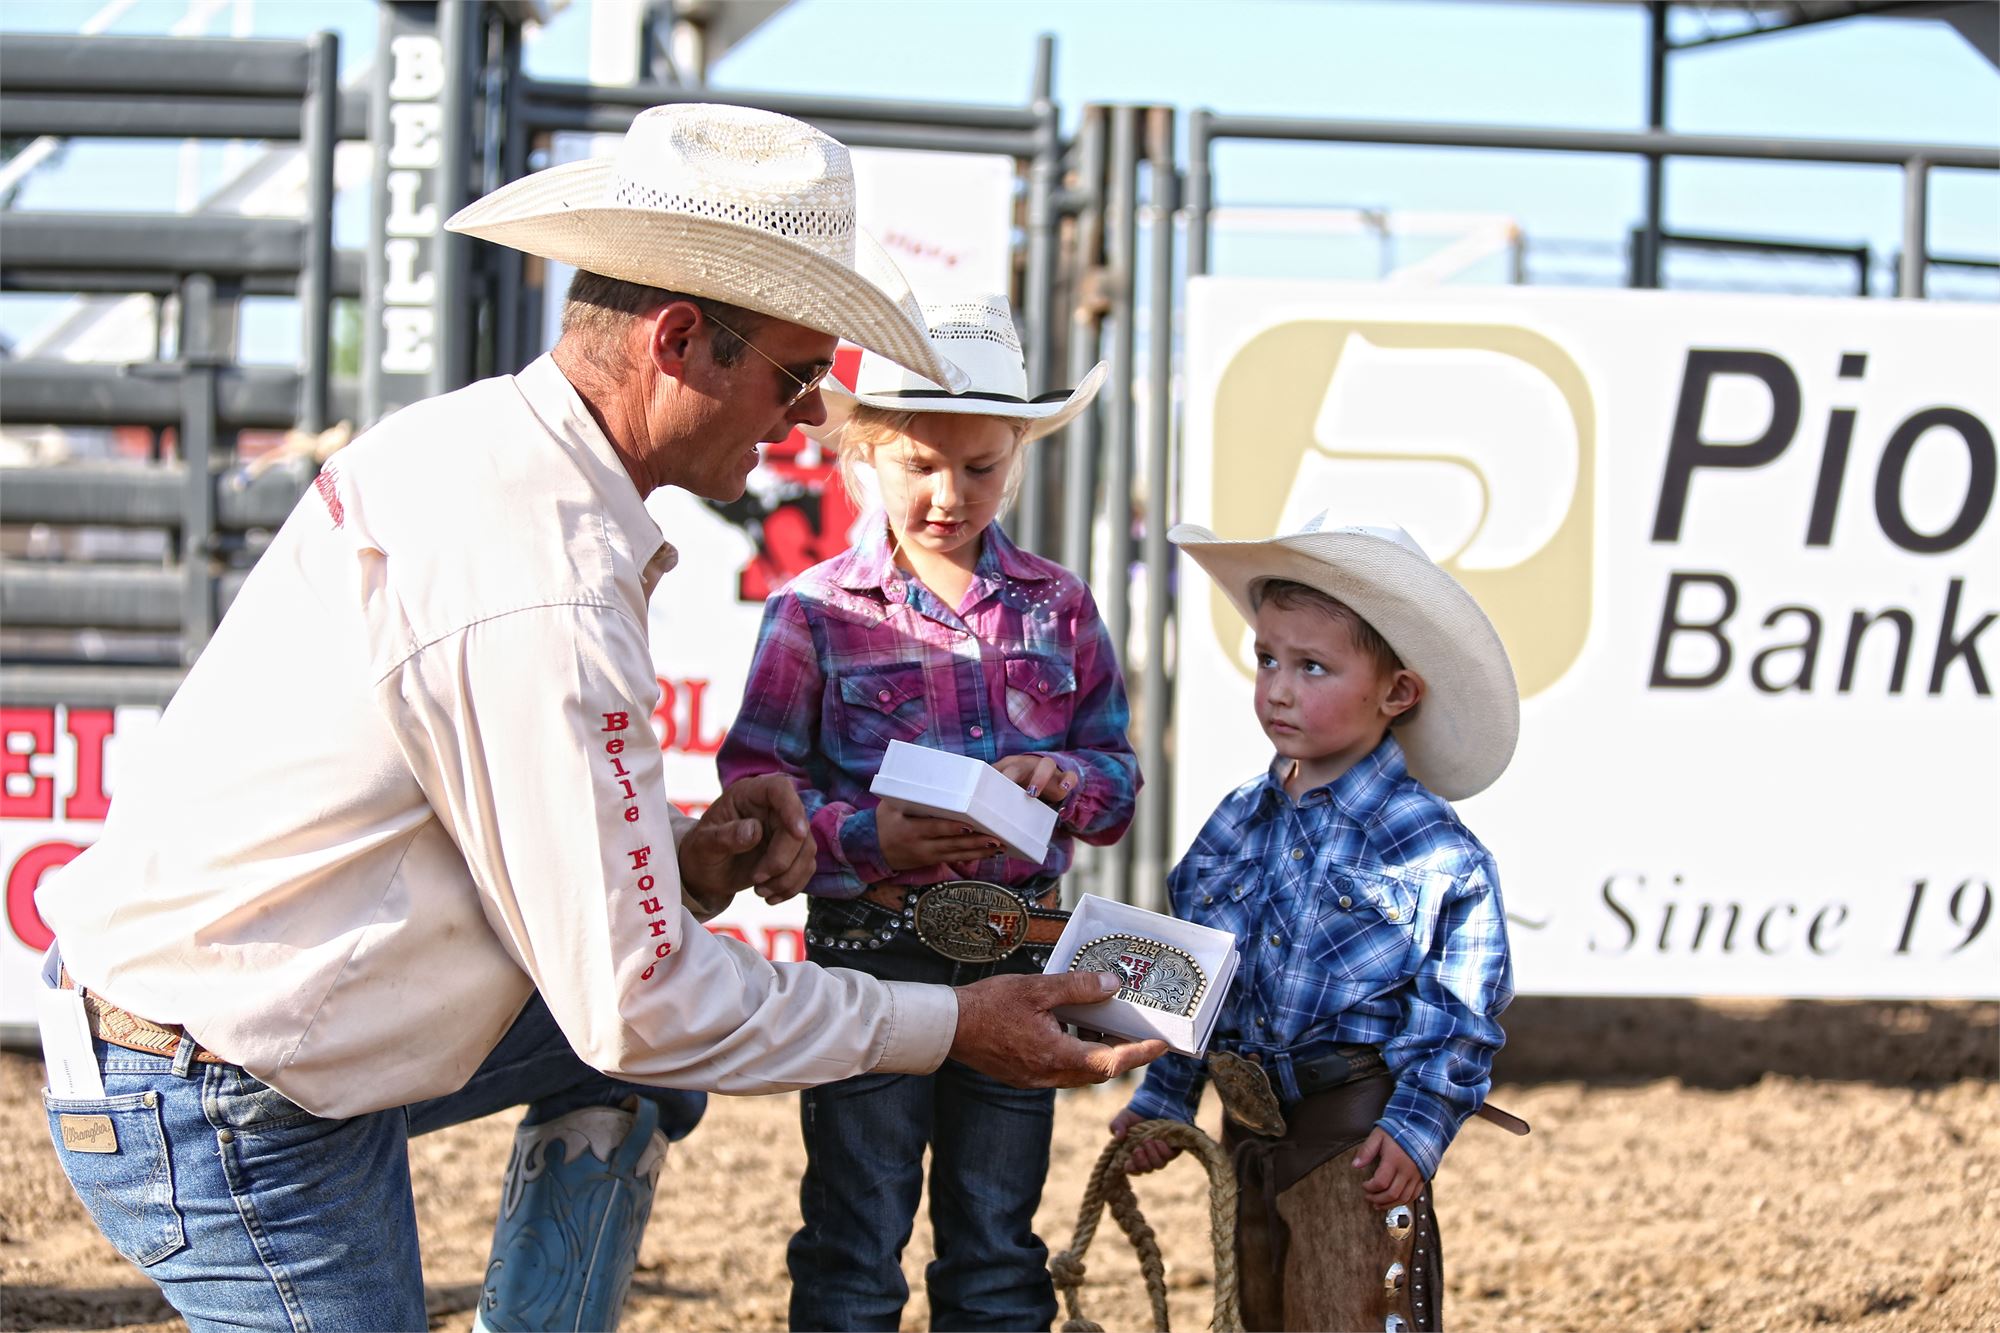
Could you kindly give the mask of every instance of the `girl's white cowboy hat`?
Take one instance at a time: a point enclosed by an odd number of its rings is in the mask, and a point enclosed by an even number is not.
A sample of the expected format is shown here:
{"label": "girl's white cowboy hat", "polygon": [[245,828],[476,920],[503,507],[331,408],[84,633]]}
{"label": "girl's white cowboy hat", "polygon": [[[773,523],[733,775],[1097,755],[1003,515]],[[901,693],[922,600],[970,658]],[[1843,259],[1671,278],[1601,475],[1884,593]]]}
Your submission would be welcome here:
{"label": "girl's white cowboy hat", "polygon": [[1427,690],[1414,716],[1394,729],[1412,775],[1437,795],[1452,800],[1473,796],[1497,779],[1511,760],[1519,735],[1519,696],[1509,657],[1494,627],[1470,594],[1431,559],[1404,529],[1393,526],[1327,526],[1324,512],[1296,531],[1265,540],[1231,542],[1196,524],[1177,524],[1167,535],[1208,573],[1246,619],[1254,621],[1253,588],[1270,580],[1287,580],[1305,585],[1343,602],[1381,634],[1405,665],[1423,679]]}
{"label": "girl's white cowboy hat", "polygon": [[636,115],[615,156],[558,165],[511,182],[460,210],[447,221],[446,228],[602,275],[729,303],[839,337],[956,388],[964,376],[930,346],[921,311],[904,277],[877,243],[856,225],[854,178],[848,149],[827,135],[791,118],[752,108],[690,103],[649,108]]}
{"label": "girl's white cowboy hat", "polygon": [[1024,354],[1007,299],[998,294],[923,302],[922,311],[931,343],[967,375],[969,386],[952,393],[937,381],[878,355],[863,354],[852,391],[830,379],[821,386],[826,418],[821,427],[801,428],[816,439],[826,439],[844,425],[858,405],[886,410],[985,415],[1025,422],[1024,443],[1062,429],[1090,404],[1106,379],[1108,364],[1100,361],[1076,388],[1028,398]]}

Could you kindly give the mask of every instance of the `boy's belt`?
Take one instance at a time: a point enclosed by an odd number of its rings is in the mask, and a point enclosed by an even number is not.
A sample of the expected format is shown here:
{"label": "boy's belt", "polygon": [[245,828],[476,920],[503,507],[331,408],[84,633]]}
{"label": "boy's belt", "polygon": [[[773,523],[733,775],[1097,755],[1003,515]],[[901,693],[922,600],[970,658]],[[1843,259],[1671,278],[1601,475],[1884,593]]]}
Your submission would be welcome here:
{"label": "boy's belt", "polygon": [[955,961],[984,964],[1005,958],[1024,945],[1046,947],[1058,941],[1070,914],[1053,906],[1060,900],[1059,887],[1053,885],[1032,900],[1007,887],[978,880],[955,880],[916,889],[898,885],[877,884],[864,891],[861,898],[907,920],[926,947]]}
{"label": "boy's belt", "polygon": [[[134,1051],[172,1059],[178,1052],[182,1041],[194,1042],[180,1025],[160,1025],[112,1004],[84,988],[76,986],[64,968],[59,975],[59,988],[77,990],[83,1004],[90,1032],[108,1044]],[[223,1057],[196,1044],[194,1059],[199,1062],[214,1064],[228,1063]]]}

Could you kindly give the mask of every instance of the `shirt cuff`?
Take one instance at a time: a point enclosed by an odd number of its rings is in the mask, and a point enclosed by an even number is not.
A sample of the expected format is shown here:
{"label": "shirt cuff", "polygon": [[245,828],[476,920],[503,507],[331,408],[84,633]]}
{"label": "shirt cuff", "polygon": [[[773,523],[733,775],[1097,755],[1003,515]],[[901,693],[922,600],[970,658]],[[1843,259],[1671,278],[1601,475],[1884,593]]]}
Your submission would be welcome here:
{"label": "shirt cuff", "polygon": [[1382,1115],[1375,1123],[1389,1134],[1412,1160],[1427,1181],[1434,1178],[1443,1156],[1464,1117],[1453,1104],[1411,1084],[1399,1081]]}
{"label": "shirt cuff", "polygon": [[881,848],[875,810],[856,810],[841,823],[839,838],[842,855],[863,887],[889,879],[895,873],[886,865]]}
{"label": "shirt cuff", "polygon": [[883,1053],[873,1072],[923,1075],[934,1071],[945,1061],[955,1038],[959,1011],[955,992],[950,986],[908,982],[884,981],[892,1012]]}

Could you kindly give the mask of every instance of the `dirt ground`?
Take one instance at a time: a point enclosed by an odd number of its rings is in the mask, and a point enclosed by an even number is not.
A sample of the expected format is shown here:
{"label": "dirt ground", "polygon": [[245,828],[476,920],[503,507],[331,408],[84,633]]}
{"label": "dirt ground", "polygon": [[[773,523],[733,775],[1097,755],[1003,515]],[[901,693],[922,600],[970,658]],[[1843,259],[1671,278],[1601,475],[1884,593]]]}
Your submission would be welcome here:
{"label": "dirt ground", "polygon": [[[1993,1330],[2000,1316],[2000,1005],[1527,999],[1511,1009],[1493,1100],[1534,1123],[1526,1140],[1474,1121],[1451,1150],[1436,1185],[1448,1280],[1446,1321],[1457,1330]],[[795,1181],[801,1166],[793,1098],[715,1099],[705,1124],[672,1154],[623,1325],[628,1330],[782,1329],[788,1296],[782,1248],[796,1221]],[[39,1061],[21,1053],[0,1058],[0,1329],[181,1329],[158,1293],[96,1234],[56,1168],[38,1101]],[[433,1328],[465,1328],[478,1290],[511,1123],[497,1118],[420,1139],[413,1151]],[[1186,1160],[1139,1182],[1140,1200],[1166,1251],[1175,1327],[1205,1328],[1213,1299],[1204,1177]],[[1123,1092],[1108,1088],[1064,1094],[1040,1229],[1054,1250],[1069,1245],[1083,1186]],[[1085,1312],[1111,1330],[1150,1326],[1132,1253],[1108,1219],[1090,1253]],[[915,1293],[903,1327],[927,1327],[921,1272],[930,1250],[922,1226],[905,1259]]]}

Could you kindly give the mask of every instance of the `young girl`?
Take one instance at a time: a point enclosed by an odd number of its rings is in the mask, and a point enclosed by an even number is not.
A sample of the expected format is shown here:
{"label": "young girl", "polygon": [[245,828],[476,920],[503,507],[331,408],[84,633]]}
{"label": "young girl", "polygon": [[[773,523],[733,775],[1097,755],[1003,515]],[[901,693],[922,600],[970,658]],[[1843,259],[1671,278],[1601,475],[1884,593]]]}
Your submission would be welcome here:
{"label": "young girl", "polygon": [[[883,507],[853,548],[806,571],[769,601],[742,708],[718,757],[724,784],[755,773],[784,772],[798,785],[818,849],[806,930],[810,960],[897,980],[966,984],[999,972],[1039,972],[1059,931],[1058,880],[1071,862],[1073,838],[1107,845],[1128,828],[1140,779],[1126,733],[1129,710],[1116,656],[1086,585],[1069,571],[1016,547],[994,522],[1017,488],[1026,444],[1060,428],[1090,404],[1106,373],[1100,364],[1077,390],[1029,402],[1021,347],[1004,297],[926,307],[931,337],[973,380],[968,392],[954,396],[874,355],[863,356],[853,394],[826,384],[828,421],[813,434],[835,444],[849,490],[872,467]],[[872,1074],[802,1092],[802,1130],[809,1161],[801,1192],[802,1226],[788,1247],[793,1330],[897,1329],[908,1292],[900,1262],[918,1204],[927,1145],[936,1258],[926,1272],[934,1329],[1046,1329],[1057,1311],[1044,1246],[1032,1226],[1048,1165],[1054,1093],[1014,1089],[949,1061],[932,1075]],[[892,739],[985,759],[1059,813],[1047,856],[1040,864],[1010,858],[996,840],[957,821],[920,816],[868,790]]]}

